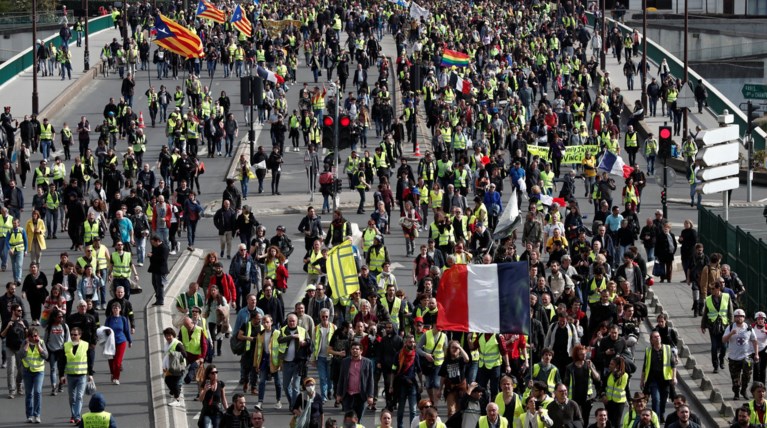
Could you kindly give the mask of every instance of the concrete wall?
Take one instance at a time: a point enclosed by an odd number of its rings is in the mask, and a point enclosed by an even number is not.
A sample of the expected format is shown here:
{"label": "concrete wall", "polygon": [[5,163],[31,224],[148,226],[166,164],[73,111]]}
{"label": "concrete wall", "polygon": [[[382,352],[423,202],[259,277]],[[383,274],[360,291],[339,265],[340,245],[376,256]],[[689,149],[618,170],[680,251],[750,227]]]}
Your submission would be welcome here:
{"label": "concrete wall", "polygon": [[[31,31],[11,34],[4,34],[0,40],[0,62],[6,61],[34,44],[34,40]],[[38,31],[38,39],[44,39],[50,36],[58,34],[58,30],[51,29],[44,31]],[[76,40],[76,36],[73,35],[73,40]]]}
{"label": "concrete wall", "polygon": [[[714,34],[702,32],[697,32],[691,28],[689,32],[688,47],[688,60],[693,61],[705,61],[718,59],[767,54],[767,44],[762,40],[754,39],[742,36],[734,36],[726,34]],[[684,34],[682,22],[672,24],[666,21],[662,27],[656,28],[648,28],[648,37],[665,48],[675,56],[683,59]]]}

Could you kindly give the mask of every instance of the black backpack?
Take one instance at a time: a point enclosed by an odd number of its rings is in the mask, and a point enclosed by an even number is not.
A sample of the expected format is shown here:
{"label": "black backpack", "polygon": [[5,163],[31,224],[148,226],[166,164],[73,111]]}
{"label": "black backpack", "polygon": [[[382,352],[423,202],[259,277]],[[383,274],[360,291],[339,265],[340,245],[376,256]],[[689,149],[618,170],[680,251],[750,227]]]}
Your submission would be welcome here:
{"label": "black backpack", "polygon": [[13,350],[19,350],[24,342],[26,335],[27,326],[25,321],[20,320],[18,321],[11,321],[13,324],[6,337],[6,346]]}

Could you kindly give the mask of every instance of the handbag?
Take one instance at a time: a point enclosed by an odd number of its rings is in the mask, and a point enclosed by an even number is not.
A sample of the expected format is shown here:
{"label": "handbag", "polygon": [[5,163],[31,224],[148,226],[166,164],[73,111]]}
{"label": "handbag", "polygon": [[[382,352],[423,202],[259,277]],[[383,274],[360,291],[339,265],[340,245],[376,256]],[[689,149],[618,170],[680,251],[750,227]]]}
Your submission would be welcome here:
{"label": "handbag", "polygon": [[195,372],[195,381],[200,385],[204,384],[205,378],[205,364],[204,362],[200,364],[199,365]]}
{"label": "handbag", "polygon": [[130,281],[130,285],[131,291],[130,289],[131,294],[141,294],[143,291],[142,287],[139,285],[137,281]]}
{"label": "handbag", "polygon": [[666,274],[666,267],[664,263],[660,263],[656,261],[653,267],[653,276],[660,277],[665,276]]}
{"label": "handbag", "polygon": [[94,380],[90,379],[87,383],[85,389],[85,394],[89,395],[93,395],[97,390],[97,388]]}
{"label": "handbag", "polygon": [[311,401],[305,393],[302,393],[302,397],[303,409],[299,415],[294,415],[290,422],[290,428],[308,428],[310,424]]}

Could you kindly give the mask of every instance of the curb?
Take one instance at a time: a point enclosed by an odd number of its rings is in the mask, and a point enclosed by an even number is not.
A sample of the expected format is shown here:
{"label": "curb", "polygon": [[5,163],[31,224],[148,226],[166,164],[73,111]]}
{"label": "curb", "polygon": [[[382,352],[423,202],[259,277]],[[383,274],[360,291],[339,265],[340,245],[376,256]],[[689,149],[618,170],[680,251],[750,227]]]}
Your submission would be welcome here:
{"label": "curb", "polygon": [[165,339],[162,333],[163,329],[172,325],[172,312],[174,308],[175,298],[167,296],[176,296],[181,292],[198,270],[198,266],[204,261],[204,253],[202,249],[197,249],[192,252],[185,252],[176,262],[168,275],[168,285],[165,291],[166,295],[165,305],[160,307],[151,305],[152,298],[150,298],[145,309],[147,321],[146,326],[148,370],[150,377],[149,390],[152,403],[152,421],[154,426],[160,426],[180,428],[188,428],[188,422],[185,405],[174,407],[168,406],[168,396],[162,374],[163,349],[165,345]]}

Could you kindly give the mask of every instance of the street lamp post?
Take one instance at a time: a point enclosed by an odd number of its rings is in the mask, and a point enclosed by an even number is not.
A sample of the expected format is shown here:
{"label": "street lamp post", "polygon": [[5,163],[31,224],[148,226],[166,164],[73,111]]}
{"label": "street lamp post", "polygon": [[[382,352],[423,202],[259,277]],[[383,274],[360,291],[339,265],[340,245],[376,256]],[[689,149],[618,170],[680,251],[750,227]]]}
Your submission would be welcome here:
{"label": "street lamp post", "polygon": [[[684,0],[684,68],[683,85],[687,87],[689,78],[688,73],[688,38],[689,34],[688,21],[688,0]],[[683,135],[682,140],[685,140],[688,134],[688,108],[683,108],[683,125],[682,129]],[[681,90],[685,88],[683,87],[679,89],[681,93]]]}
{"label": "street lamp post", "polygon": [[648,103],[646,86],[647,58],[647,0],[642,0],[643,17],[642,42],[642,59],[640,73],[641,71],[641,102],[646,116],[648,112]]}
{"label": "street lamp post", "polygon": [[89,49],[89,30],[88,23],[89,13],[88,15],[89,0],[84,0],[84,17],[85,15],[84,24],[85,37],[84,60],[84,70],[85,72],[89,71],[90,66]]}
{"label": "street lamp post", "polygon": [[334,129],[333,163],[334,167],[333,194],[333,211],[335,212],[338,208],[338,184],[337,176],[338,178],[339,156],[339,126],[338,122],[339,118],[340,100],[340,87],[333,83],[331,83],[331,87],[334,88],[335,96],[334,121],[333,125]]}
{"label": "street lamp post", "polygon": [[603,73],[606,69],[606,48],[607,44],[606,35],[606,9],[605,0],[601,0],[601,31],[602,45],[600,49],[600,68]]}
{"label": "street lamp post", "polygon": [[38,84],[37,80],[38,60],[36,51],[37,49],[37,0],[32,0],[32,33],[34,50],[33,55],[33,78],[32,101],[32,114],[39,114],[39,107]]}

